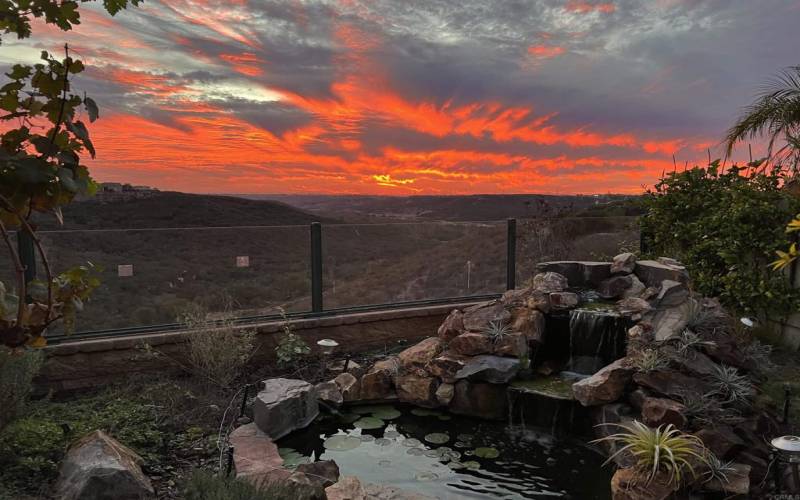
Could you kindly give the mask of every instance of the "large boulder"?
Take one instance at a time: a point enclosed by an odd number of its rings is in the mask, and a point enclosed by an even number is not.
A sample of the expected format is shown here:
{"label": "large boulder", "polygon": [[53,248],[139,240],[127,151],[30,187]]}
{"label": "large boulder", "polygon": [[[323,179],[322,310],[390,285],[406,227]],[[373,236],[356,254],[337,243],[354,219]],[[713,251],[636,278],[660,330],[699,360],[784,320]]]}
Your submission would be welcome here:
{"label": "large boulder", "polygon": [[627,297],[629,298],[624,298],[616,303],[616,308],[619,313],[623,315],[633,315],[646,313],[650,311],[651,307],[648,301],[637,297]]}
{"label": "large boulder", "polygon": [[460,355],[446,350],[442,355],[432,360],[426,365],[425,370],[430,374],[441,379],[444,383],[455,383],[456,379],[455,376],[457,372],[463,368],[465,364],[470,358],[469,356]]}
{"label": "large boulder", "polygon": [[508,403],[506,386],[486,383],[476,383],[465,380],[461,380],[455,384],[454,395],[449,407],[451,412],[458,414],[496,420],[508,418]]}
{"label": "large boulder", "polygon": [[584,406],[592,406],[614,402],[621,398],[625,391],[626,387],[630,381],[634,370],[627,358],[623,358],[613,362],[592,375],[577,382],[572,385],[573,396]]}
{"label": "large boulder", "polygon": [[451,353],[463,356],[473,356],[483,354],[490,354],[493,350],[493,340],[483,333],[471,332],[467,332],[455,337],[448,345],[448,349]]}
{"label": "large boulder", "polygon": [[602,281],[611,275],[611,264],[607,262],[577,261],[551,261],[537,264],[536,268],[538,272],[555,272],[566,277],[571,287],[595,287]]}
{"label": "large boulder", "polygon": [[[259,392],[253,405],[254,420],[258,428],[273,439],[278,439],[297,429],[306,428],[318,415],[319,411],[316,390],[310,383],[300,380],[279,378],[265,380],[264,389]],[[354,377],[348,373],[337,376],[337,385],[339,377],[347,376]]]}
{"label": "large boulder", "polygon": [[554,292],[549,294],[550,308],[554,310],[564,310],[571,309],[577,306],[579,302],[579,297],[576,293],[563,291],[565,292]]}
{"label": "large boulder", "polygon": [[734,497],[747,497],[750,493],[750,484],[751,466],[749,465],[735,463],[730,465],[732,469],[727,475],[725,480],[716,478],[704,483],[703,487],[708,491],[721,493],[725,495],[725,498]]}
{"label": "large boulder", "polygon": [[746,444],[734,431],[729,425],[718,424],[712,427],[704,427],[697,432],[696,436],[702,440],[703,444],[721,460],[727,460],[733,457],[739,451],[745,448]]}
{"label": "large boulder", "polygon": [[156,498],[150,480],[141,470],[142,459],[137,454],[114,439],[103,431],[97,430],[84,436],[71,445],[59,467],[59,475],[54,488],[54,498],[61,500],[139,500]]}
{"label": "large boulder", "polygon": [[391,357],[376,362],[373,366],[367,373],[363,375],[360,381],[360,398],[364,400],[373,400],[388,399],[395,396],[394,383],[394,378],[399,374],[401,366],[400,361],[395,357]]}
{"label": "large boulder", "polygon": [[242,478],[256,485],[266,483],[286,481],[292,473],[282,467],[284,459],[280,456],[278,448],[270,437],[260,430],[254,422],[237,428],[229,435],[229,442],[234,451],[233,458],[237,478]]}
{"label": "large boulder", "polygon": [[325,460],[309,463],[301,464],[297,466],[296,471],[307,476],[312,483],[317,485],[322,488],[326,488],[336,483],[339,479],[340,473],[339,468],[335,461],[331,460]]}
{"label": "large boulder", "polygon": [[541,311],[525,307],[518,310],[515,315],[512,324],[512,330],[520,333],[525,336],[527,341],[542,344],[545,330],[545,316]]}
{"label": "large boulder", "polygon": [[692,298],[678,305],[667,308],[661,308],[657,310],[649,321],[652,329],[654,339],[660,342],[680,334],[685,330],[692,316],[695,306]]}
{"label": "large boulder", "polygon": [[483,381],[495,384],[506,384],[514,378],[519,370],[521,362],[517,359],[488,355],[482,355],[471,358],[467,361],[464,367],[455,374],[455,378],[459,380],[464,379],[475,381]]}
{"label": "large boulder", "polygon": [[641,409],[643,422],[650,427],[657,427],[664,425],[671,424],[680,429],[686,428],[688,421],[686,415],[686,407],[682,404],[670,399],[654,397],[645,397]]}
{"label": "large boulder", "polygon": [[339,481],[324,490],[328,500],[368,500],[366,491],[356,476],[342,476]]}
{"label": "large boulder", "polygon": [[625,298],[633,297],[642,298],[647,287],[641,282],[637,276],[631,274],[631,285],[628,289],[623,292],[622,297]]}
{"label": "large boulder", "polygon": [[568,281],[566,277],[556,272],[543,272],[535,275],[533,279],[533,288],[538,291],[548,293],[565,291],[568,287]]}
{"label": "large boulder", "polygon": [[696,391],[702,393],[708,392],[708,386],[703,380],[686,375],[674,370],[662,369],[645,372],[638,372],[633,375],[633,381],[639,385],[670,398],[680,399],[688,391]]}
{"label": "large boulder", "polygon": [[463,324],[465,329],[472,332],[482,332],[486,329],[490,322],[495,321],[505,324],[509,322],[511,318],[510,312],[506,310],[502,302],[494,300],[472,306],[464,309],[463,320]]}
{"label": "large boulder", "polygon": [[629,289],[633,284],[633,278],[629,275],[616,275],[605,280],[600,283],[597,289],[598,294],[605,299],[615,299],[621,297],[625,291]]}
{"label": "large boulder", "polygon": [[448,342],[460,334],[464,332],[463,313],[459,310],[455,309],[448,315],[442,324],[438,329],[437,336],[445,342]]}
{"label": "large boulder", "polygon": [[439,337],[429,337],[410,347],[399,353],[398,358],[403,367],[407,369],[412,368],[421,368],[440,353],[442,352],[444,343]]}
{"label": "large boulder", "polygon": [[337,376],[334,380],[341,392],[345,402],[356,401],[361,399],[360,388],[360,381],[354,374],[347,372],[349,373],[343,373]]}
{"label": "large boulder", "polygon": [[527,336],[519,332],[513,332],[503,336],[503,337],[494,341],[492,348],[492,353],[499,356],[510,356],[516,358],[527,356],[529,347]]}
{"label": "large boulder", "polygon": [[689,274],[683,266],[650,260],[641,260],[636,263],[634,272],[645,285],[649,287],[659,287],[662,281],[667,280],[671,280],[685,283],[689,283]]}
{"label": "large boulder", "polygon": [[400,401],[423,407],[433,408],[440,406],[436,394],[439,383],[438,379],[431,377],[423,377],[415,375],[404,375],[396,378],[395,382],[398,397]]}
{"label": "large boulder", "polygon": [[612,500],[665,500],[672,497],[674,490],[665,474],[659,474],[652,481],[648,481],[646,476],[647,472],[636,468],[623,468],[617,470],[612,477],[611,484]]}
{"label": "large boulder", "polygon": [[613,259],[610,268],[610,272],[613,274],[629,274],[633,272],[636,265],[636,258],[635,254],[628,252],[617,255]]}
{"label": "large boulder", "polygon": [[671,280],[665,280],[661,282],[661,287],[657,296],[658,306],[662,308],[674,307],[686,302],[690,295],[689,290],[686,284],[682,282]]}
{"label": "large boulder", "polygon": [[326,404],[332,407],[337,408],[341,406],[343,402],[343,396],[338,386],[334,380],[330,380],[330,381],[319,383],[314,386],[316,390],[319,402]]}

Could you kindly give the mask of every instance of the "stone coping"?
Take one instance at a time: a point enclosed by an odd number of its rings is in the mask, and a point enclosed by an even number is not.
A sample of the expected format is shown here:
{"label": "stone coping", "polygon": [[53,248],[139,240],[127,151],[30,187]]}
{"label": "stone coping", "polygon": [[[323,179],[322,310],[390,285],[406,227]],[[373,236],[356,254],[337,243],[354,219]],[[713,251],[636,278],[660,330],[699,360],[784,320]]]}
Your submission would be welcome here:
{"label": "stone coping", "polygon": [[[296,333],[315,329],[404,319],[446,315],[452,310],[463,308],[482,301],[461,301],[447,304],[419,306],[395,309],[376,310],[310,318],[290,318],[289,322]],[[157,332],[141,334],[86,339],[64,340],[57,344],[44,347],[48,356],[57,356],[104,351],[133,349],[144,343],[154,346],[169,344],[176,344],[184,342],[186,336],[191,334],[191,330],[181,330],[177,331]],[[236,325],[236,329],[256,329],[260,335],[277,333],[282,331],[285,321],[281,320],[267,321]]]}

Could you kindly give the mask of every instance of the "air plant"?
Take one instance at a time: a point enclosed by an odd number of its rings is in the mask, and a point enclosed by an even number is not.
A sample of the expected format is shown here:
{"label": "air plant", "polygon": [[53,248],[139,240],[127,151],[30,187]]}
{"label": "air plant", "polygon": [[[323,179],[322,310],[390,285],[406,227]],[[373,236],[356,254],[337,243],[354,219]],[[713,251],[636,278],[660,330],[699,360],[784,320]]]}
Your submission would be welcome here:
{"label": "air plant", "polygon": [[688,329],[686,329],[677,337],[675,346],[677,355],[682,358],[685,358],[693,354],[693,350],[699,349],[703,347],[715,347],[716,342],[708,340],[704,340],[701,336]]}
{"label": "air plant", "polygon": [[642,351],[632,359],[632,364],[635,369],[640,372],[649,372],[668,367],[669,359],[665,356],[657,348],[650,348]]}
{"label": "air plant", "polygon": [[495,344],[500,342],[513,331],[511,328],[505,321],[498,319],[491,320],[483,329],[482,333],[490,338]]}
{"label": "air plant", "polygon": [[713,397],[715,393],[702,393],[689,389],[680,392],[678,398],[685,408],[684,413],[689,419],[694,419],[703,424],[711,426],[721,423],[731,423],[739,419],[741,415],[737,409],[728,407],[723,407],[721,402],[717,399]]}
{"label": "air plant", "polygon": [[737,474],[738,472],[732,461],[724,461],[720,459],[712,452],[708,451],[706,454],[704,462],[707,468],[703,475],[703,483],[708,483],[714,481],[724,484],[730,483],[730,476]]}
{"label": "air plant", "polygon": [[622,446],[606,461],[606,465],[619,455],[626,452],[630,453],[636,461],[635,467],[646,475],[647,485],[660,474],[665,474],[668,483],[676,485],[681,484],[686,473],[696,476],[693,462],[705,463],[707,452],[701,440],[695,436],[683,433],[671,424],[653,429],[638,421],[627,424],[606,424],[622,428],[621,432],[593,441],[593,443],[610,442]]}
{"label": "air plant", "polygon": [[771,345],[763,343],[758,340],[754,340],[742,348],[742,352],[746,359],[750,360],[760,374],[767,373],[775,369],[775,366],[771,359],[771,356],[773,349]]}
{"label": "air plant", "polygon": [[724,398],[724,402],[736,405],[747,404],[751,398],[755,395],[755,388],[749,379],[744,375],[739,374],[735,367],[723,365],[716,365],[710,377],[710,382],[714,393]]}

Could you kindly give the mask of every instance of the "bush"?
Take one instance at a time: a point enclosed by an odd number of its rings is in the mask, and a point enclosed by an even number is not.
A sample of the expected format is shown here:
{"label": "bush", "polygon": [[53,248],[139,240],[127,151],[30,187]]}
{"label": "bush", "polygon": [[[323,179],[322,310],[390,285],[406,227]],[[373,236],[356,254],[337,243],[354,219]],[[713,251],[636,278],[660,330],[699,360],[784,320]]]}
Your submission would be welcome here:
{"label": "bush", "polygon": [[246,481],[239,479],[216,476],[211,472],[203,470],[195,470],[188,481],[184,493],[186,500],[294,500],[298,498],[289,485],[281,484],[265,484],[258,488]]}
{"label": "bush", "polygon": [[150,464],[160,459],[165,447],[165,435],[160,428],[157,409],[143,401],[122,397],[113,391],[67,402],[44,401],[32,403],[24,415],[10,423],[0,434],[0,483],[26,492],[54,479],[58,465],[70,443],[74,440],[95,429],[103,429],[142,456],[146,463]]}
{"label": "bush", "polygon": [[13,351],[0,345],[0,432],[13,419],[20,414],[32,389],[32,380],[37,375],[42,363],[42,355],[40,351],[23,350]]}
{"label": "bush", "polygon": [[255,353],[254,342],[256,331],[237,328],[234,323],[232,314],[224,312],[221,318],[215,321],[210,319],[207,313],[196,307],[183,315],[182,321],[190,331],[186,345],[189,368],[194,374],[205,378],[214,384],[224,388],[229,387],[242,373],[244,368]]}
{"label": "bush", "polygon": [[731,167],[724,171],[719,168],[719,160],[706,167],[668,174],[645,195],[644,203],[648,210],[641,220],[648,253],[674,256],[685,264],[692,277],[694,289],[704,295],[718,297],[723,304],[741,313],[786,315],[796,310],[800,304],[800,293],[792,288],[784,275],[772,272],[770,266],[776,251],[788,246],[789,240],[784,227],[800,209],[800,200],[782,188],[785,176],[778,170],[762,173],[749,173],[749,169]]}
{"label": "bush", "polygon": [[284,322],[283,327],[284,335],[278,343],[275,349],[278,365],[284,367],[295,366],[304,358],[309,354],[311,350],[307,343],[299,336],[293,332],[291,324],[285,312],[281,308],[281,313]]}

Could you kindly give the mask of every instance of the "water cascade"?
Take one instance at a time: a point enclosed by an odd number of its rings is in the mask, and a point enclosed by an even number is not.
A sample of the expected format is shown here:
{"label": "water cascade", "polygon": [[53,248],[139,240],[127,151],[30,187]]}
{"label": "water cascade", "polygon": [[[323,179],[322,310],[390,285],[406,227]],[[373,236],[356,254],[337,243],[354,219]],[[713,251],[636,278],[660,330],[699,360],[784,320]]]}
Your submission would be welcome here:
{"label": "water cascade", "polygon": [[583,375],[591,375],[601,368],[625,355],[626,343],[626,334],[628,327],[626,319],[615,313],[603,310],[581,309],[576,309],[570,312],[569,323],[569,360],[567,364],[568,371]]}

